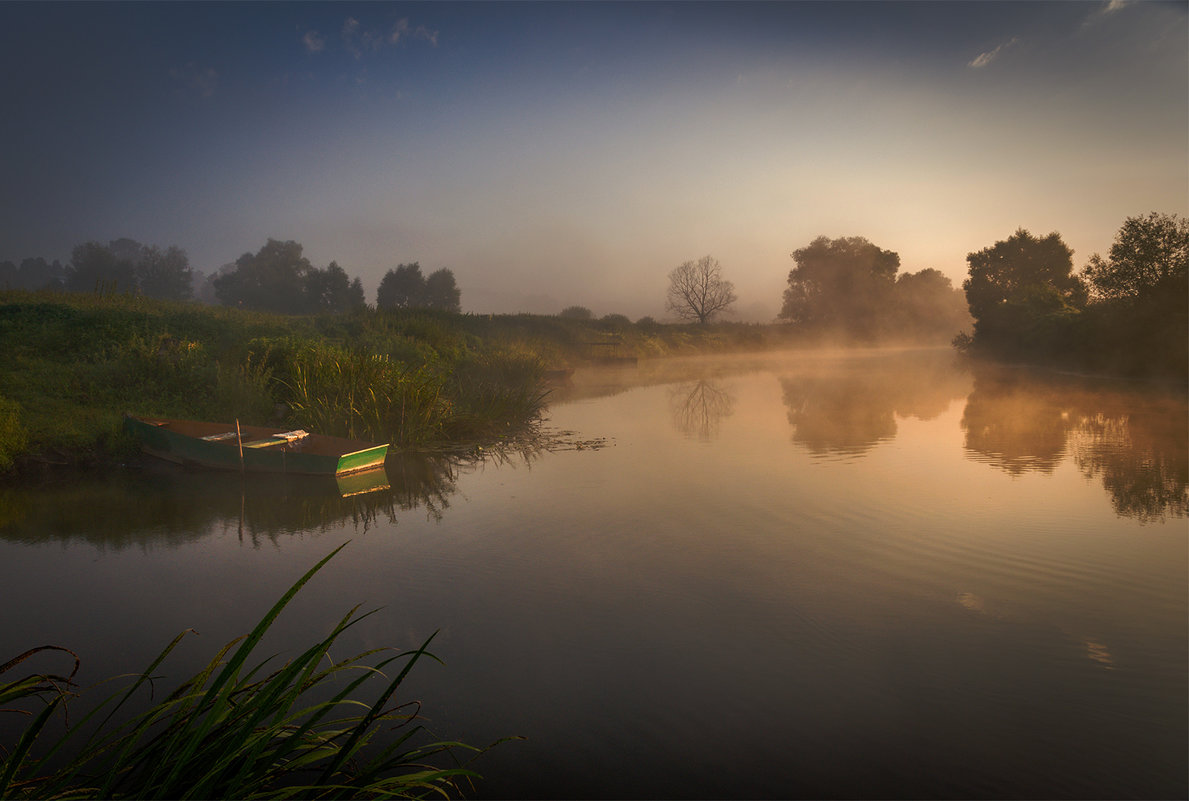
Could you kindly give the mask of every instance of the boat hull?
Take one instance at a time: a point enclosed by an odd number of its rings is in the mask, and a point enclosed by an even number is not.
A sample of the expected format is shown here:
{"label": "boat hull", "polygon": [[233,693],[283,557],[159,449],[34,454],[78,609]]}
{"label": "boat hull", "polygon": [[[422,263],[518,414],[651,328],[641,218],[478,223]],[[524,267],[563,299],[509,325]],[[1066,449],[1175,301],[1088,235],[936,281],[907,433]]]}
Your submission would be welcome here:
{"label": "boat hull", "polygon": [[237,470],[256,473],[280,473],[339,476],[373,469],[384,464],[388,445],[308,433],[294,441],[285,440],[280,429],[255,426],[241,426],[236,437],[237,425],[127,416],[124,428],[139,441],[143,451],[153,456],[177,463],[219,470]]}

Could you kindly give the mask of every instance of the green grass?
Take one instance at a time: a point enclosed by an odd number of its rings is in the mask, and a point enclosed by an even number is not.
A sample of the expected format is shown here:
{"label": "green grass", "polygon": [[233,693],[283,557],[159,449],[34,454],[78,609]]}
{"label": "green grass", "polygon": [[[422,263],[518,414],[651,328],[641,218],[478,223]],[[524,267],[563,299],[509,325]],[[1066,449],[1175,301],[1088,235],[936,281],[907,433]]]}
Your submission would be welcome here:
{"label": "green grass", "polygon": [[[65,714],[69,703],[77,701],[73,680],[80,661],[71,651],[53,646],[34,649],[0,666],[0,710],[40,701],[16,743],[0,751],[0,799],[145,798],[417,798],[432,795],[450,798],[479,776],[458,760],[459,752],[474,757],[482,750],[456,742],[431,740],[417,722],[416,705],[398,701],[394,696],[419,659],[434,658],[426,649],[429,641],[413,651],[370,650],[336,662],[330,653],[338,637],[368,615],[353,609],[321,640],[284,665],[270,667],[270,658],[248,666],[255,648],[289,601],[340,550],[342,545],[299,578],[247,635],[225,645],[204,669],[143,710],[118,723],[120,711],[152,688],[157,670],[186,634],[179,634],[145,670],[75,723]],[[75,669],[67,676],[33,674],[10,680],[2,676],[36,653],[49,648],[72,656]],[[370,703],[357,698],[366,686],[380,688]],[[64,733],[50,734],[53,719],[65,719]]]}
{"label": "green grass", "polygon": [[585,364],[602,356],[650,357],[761,348],[788,344],[785,328],[725,323],[710,326],[634,324],[621,318],[585,321],[538,315],[463,315],[422,310],[365,310],[333,315],[287,316],[114,294],[0,291],[0,471],[28,462],[93,462],[132,452],[134,446],[120,434],[123,413],[290,426],[387,442],[396,448],[436,450],[501,438],[538,421],[545,404],[544,371]]}

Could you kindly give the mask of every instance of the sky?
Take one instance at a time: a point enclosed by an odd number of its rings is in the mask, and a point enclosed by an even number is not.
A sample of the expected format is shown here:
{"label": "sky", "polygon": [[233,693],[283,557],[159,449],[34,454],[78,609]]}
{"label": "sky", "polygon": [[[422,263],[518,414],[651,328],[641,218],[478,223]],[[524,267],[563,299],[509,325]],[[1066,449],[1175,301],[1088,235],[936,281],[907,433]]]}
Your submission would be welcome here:
{"label": "sky", "polygon": [[794,251],[818,237],[861,236],[900,255],[902,273],[936,268],[961,285],[968,256],[1024,228],[1035,234],[1060,233],[1080,270],[1093,252],[1105,255],[1125,218],[1154,211],[1189,216],[1189,6],[1184,2],[762,2],[118,3],[100,2],[0,2],[0,261],[39,256],[66,262],[76,244],[125,238],[186,250],[193,268],[209,273],[274,239],[298,241],[315,267],[334,261],[362,281],[370,301],[383,274],[403,262],[453,270],[467,313],[550,313],[581,304],[596,313],[664,318],[667,274],[684,261],[713,256],[738,294],[734,320],[769,321],[778,313]]}

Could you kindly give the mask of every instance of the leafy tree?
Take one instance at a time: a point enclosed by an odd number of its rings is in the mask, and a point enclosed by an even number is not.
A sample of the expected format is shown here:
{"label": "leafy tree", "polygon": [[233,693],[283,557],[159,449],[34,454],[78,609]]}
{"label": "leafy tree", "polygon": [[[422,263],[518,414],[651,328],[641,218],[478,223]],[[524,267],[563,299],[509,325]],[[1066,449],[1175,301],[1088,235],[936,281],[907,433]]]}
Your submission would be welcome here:
{"label": "leafy tree", "polygon": [[11,261],[0,262],[0,287],[15,289],[29,289],[64,288],[68,270],[58,261],[48,262],[44,257],[30,257],[22,260],[18,266]]}
{"label": "leafy tree", "polygon": [[324,271],[312,267],[305,276],[305,290],[306,308],[313,313],[324,312],[339,313],[361,308],[366,304],[361,283],[357,278],[352,282],[345,271],[333,260]]}
{"label": "leafy tree", "polygon": [[984,250],[968,254],[969,274],[963,285],[975,324],[973,344],[1009,354],[1054,355],[1068,348],[1072,334],[1071,317],[1084,307],[1086,300],[1085,284],[1072,272],[1072,252],[1055,231],[1040,239],[1022,228],[1010,237]]}
{"label": "leafy tree", "polygon": [[1186,276],[1189,271],[1189,219],[1152,212],[1147,215],[1127,218],[1117,233],[1106,260],[1096,253],[1090,259],[1084,271],[1084,276],[1095,296],[1102,299],[1136,298],[1157,293],[1174,293],[1184,297],[1187,291]]}
{"label": "leafy tree", "polygon": [[349,289],[348,300],[350,308],[355,309],[363,309],[367,306],[365,294],[360,277],[356,276],[351,282]]}
{"label": "leafy tree", "polygon": [[[185,251],[173,245],[164,250],[155,246],[146,246],[132,239],[121,238],[104,245],[97,242],[88,242],[74,248],[70,267],[65,271],[64,288],[73,291],[92,291],[99,288],[136,292],[155,298],[174,300],[190,299],[192,292],[192,272]],[[47,283],[55,282],[57,277],[45,279]]]}
{"label": "leafy tree", "polygon": [[1005,304],[1022,303],[1041,293],[1075,303],[1084,300],[1084,287],[1072,271],[1072,252],[1055,231],[1044,238],[1037,238],[1021,227],[1009,238],[981,251],[968,254],[969,276],[963,284],[972,313],[977,320],[982,320]]}
{"label": "leafy tree", "polygon": [[955,288],[949,278],[936,269],[927,268],[915,273],[905,273],[898,276],[894,288],[894,316],[889,330],[901,335],[918,340],[937,339],[949,342],[955,334],[972,325],[967,301],[962,290]]}
{"label": "leafy tree", "polygon": [[68,291],[86,292],[104,289],[120,291],[134,291],[137,286],[134,261],[128,258],[125,251],[122,258],[110,247],[94,241],[90,241],[77,246],[73,249],[65,286]]}
{"label": "leafy tree", "polygon": [[294,241],[280,241],[271,239],[255,254],[245,253],[236,260],[234,269],[216,277],[213,282],[217,298],[224,305],[288,314],[297,314],[306,310],[306,277],[312,268],[309,261],[302,255],[302,246]]}
{"label": "leafy tree", "polygon": [[145,246],[133,239],[124,237],[110,241],[107,246],[118,262],[125,262],[135,264],[141,260]]}
{"label": "leafy tree", "polygon": [[377,309],[393,309],[412,308],[418,305],[425,289],[425,281],[418,261],[408,264],[401,264],[384,275],[377,290]]}
{"label": "leafy tree", "polygon": [[142,248],[135,266],[139,291],[146,296],[163,299],[182,301],[191,299],[193,290],[193,273],[189,264],[187,254],[177,246],[170,246],[163,251],[155,246]]}
{"label": "leafy tree", "polygon": [[461,311],[460,298],[461,294],[460,290],[456,285],[455,278],[451,270],[443,268],[432,272],[425,280],[421,301],[418,305],[428,308],[457,313]]}
{"label": "leafy tree", "polygon": [[886,317],[900,263],[898,253],[881,249],[863,237],[845,237],[834,240],[821,236],[791,254],[797,265],[789,274],[779,318],[816,330],[834,330],[861,338],[871,338],[879,333],[881,319]]}
{"label": "leafy tree", "polygon": [[582,320],[588,321],[593,319],[594,315],[590,309],[583,306],[574,305],[567,307],[560,312],[558,316],[565,319]]}
{"label": "leafy tree", "polygon": [[723,279],[721,266],[717,260],[708,255],[696,261],[686,261],[670,272],[666,308],[681,319],[706,324],[720,313],[725,311],[737,300],[732,283]]}
{"label": "leafy tree", "polygon": [[1090,368],[1131,375],[1185,378],[1189,373],[1189,283],[1186,276],[1189,259],[1189,222],[1174,215],[1153,214],[1128,218],[1118,232],[1106,261],[1096,254],[1092,256],[1083,274],[1093,293],[1093,302],[1085,310],[1086,326],[1078,341],[1083,362]]}

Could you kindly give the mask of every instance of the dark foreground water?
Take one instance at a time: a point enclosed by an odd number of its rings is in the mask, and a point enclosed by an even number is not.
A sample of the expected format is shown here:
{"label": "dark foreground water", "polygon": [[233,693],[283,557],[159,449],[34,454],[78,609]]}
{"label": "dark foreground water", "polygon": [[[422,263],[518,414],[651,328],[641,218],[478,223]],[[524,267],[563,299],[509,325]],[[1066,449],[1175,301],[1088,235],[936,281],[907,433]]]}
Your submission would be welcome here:
{"label": "dark foreground water", "polygon": [[196,628],[172,663],[179,677],[250,626],[298,575],[337,545],[352,540],[283,615],[263,652],[293,653],[318,638],[352,606],[384,607],[343,641],[342,656],[372,645],[414,646],[439,629],[433,648],[446,664],[420,664],[408,686],[436,733],[481,745],[511,733],[525,736],[482,757],[479,795],[491,797],[963,797],[1184,798],[1189,792],[1189,600],[1187,411],[1184,396],[1149,387],[1006,370],[964,371],[944,351],[653,363],[617,372],[581,372],[556,394],[549,425],[573,433],[558,452],[501,455],[474,465],[392,460],[388,489],[344,498],[334,482],[249,480],[148,464],[0,490],[0,660],[44,642],[70,646],[84,659],[84,683],[142,668],[180,629]]}

